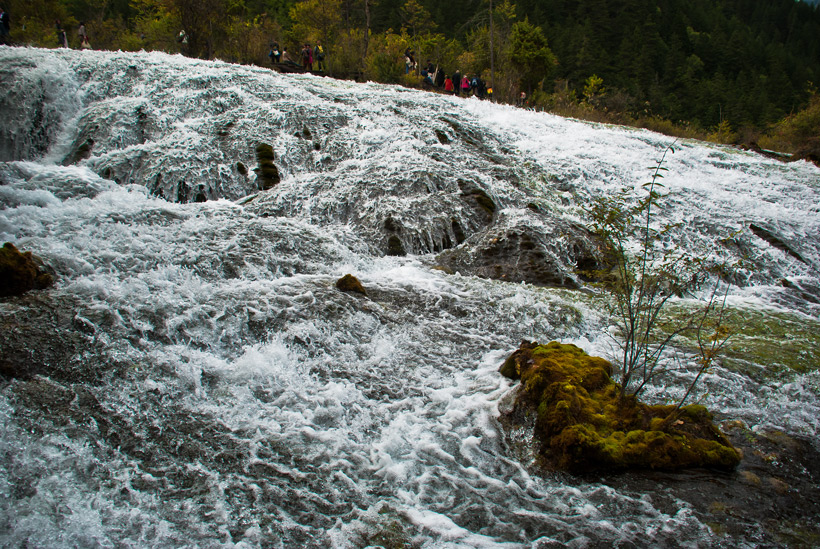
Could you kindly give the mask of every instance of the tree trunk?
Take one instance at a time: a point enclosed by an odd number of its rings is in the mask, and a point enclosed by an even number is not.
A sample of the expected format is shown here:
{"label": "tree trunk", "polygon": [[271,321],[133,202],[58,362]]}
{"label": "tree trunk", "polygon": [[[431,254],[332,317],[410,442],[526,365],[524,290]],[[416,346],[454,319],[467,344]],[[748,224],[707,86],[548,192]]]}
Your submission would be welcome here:
{"label": "tree trunk", "polygon": [[366,67],[366,60],[368,52],[369,44],[370,23],[370,19],[369,0],[364,0],[366,27],[364,32],[363,41],[363,47],[361,61],[361,70],[364,71]]}

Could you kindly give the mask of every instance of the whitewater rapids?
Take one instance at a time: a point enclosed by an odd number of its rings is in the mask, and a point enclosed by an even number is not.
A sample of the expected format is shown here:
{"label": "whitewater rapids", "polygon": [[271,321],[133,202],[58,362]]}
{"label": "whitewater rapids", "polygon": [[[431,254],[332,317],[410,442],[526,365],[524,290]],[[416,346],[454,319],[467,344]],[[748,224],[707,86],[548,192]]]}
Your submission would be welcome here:
{"label": "whitewater rapids", "polygon": [[[504,432],[498,418],[514,387],[497,369],[522,340],[562,340],[604,357],[614,351],[608,322],[589,293],[447,273],[435,267],[438,252],[472,245],[488,231],[525,228],[548,233],[557,224],[585,224],[583,207],[591,198],[626,187],[638,189],[671,138],[646,131],[581,122],[506,106],[371,83],[359,84],[155,53],[89,52],[0,47],[0,113],[0,240],[31,251],[57,273],[55,288],[0,301],[7,346],[30,338],[33,375],[0,382],[0,545],[7,547],[613,547],[718,547],[726,543],[687,502],[665,494],[623,491],[594,480],[537,473],[525,444]],[[745,262],[729,301],[750,318],[781,314],[801,345],[795,360],[803,369],[784,368],[777,356],[746,358],[742,368],[715,367],[698,397],[721,417],[816,440],[820,422],[817,332],[820,297],[820,169],[806,162],[786,164],[728,147],[683,140],[668,160],[662,223],[675,223],[679,245],[695,254]],[[271,144],[282,182],[260,193],[255,168],[258,143]],[[464,182],[486,194],[496,206],[491,218],[464,200]],[[338,292],[333,283],[347,272],[361,279],[368,297]],[[387,255],[388,217],[397,227],[406,256]],[[754,524],[729,542],[752,547],[764,537]],[[752,224],[786,241],[792,254],[753,233]],[[675,388],[655,386],[647,394],[658,402],[680,395]],[[566,250],[558,236],[545,253],[560,263]]]}

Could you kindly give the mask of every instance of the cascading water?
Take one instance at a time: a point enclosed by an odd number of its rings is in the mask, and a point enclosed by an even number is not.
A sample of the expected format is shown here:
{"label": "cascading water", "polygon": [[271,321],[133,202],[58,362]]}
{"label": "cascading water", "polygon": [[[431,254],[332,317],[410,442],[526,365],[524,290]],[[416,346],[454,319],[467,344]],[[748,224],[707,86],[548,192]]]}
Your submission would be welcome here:
{"label": "cascading water", "polygon": [[[498,420],[514,389],[497,368],[522,339],[573,342],[593,354],[609,357],[613,346],[595,294],[577,291],[576,263],[592,253],[582,205],[622,187],[638,188],[670,138],[644,131],[590,124],[488,103],[375,84],[358,84],[152,53],[73,52],[1,47],[0,238],[40,257],[57,275],[54,288],[0,300],[4,381],[0,386],[0,544],[7,547],[215,547],[604,547],[749,546],[775,542],[764,524],[740,523],[723,531],[680,491],[658,480],[653,489],[540,471],[522,434],[509,431]],[[742,332],[725,362],[708,373],[700,399],[723,419],[742,420],[752,434],[773,428],[818,450],[820,263],[819,169],[808,163],[785,164],[729,148],[684,140],[670,158],[661,221],[677,225],[670,234],[683,249],[713,261],[745,260],[729,297]],[[260,193],[259,144],[271,145],[280,183]],[[360,278],[368,295],[339,292],[333,283],[347,272]],[[647,392],[657,402],[679,395],[677,388],[657,385]],[[762,352],[766,342],[784,353]]]}

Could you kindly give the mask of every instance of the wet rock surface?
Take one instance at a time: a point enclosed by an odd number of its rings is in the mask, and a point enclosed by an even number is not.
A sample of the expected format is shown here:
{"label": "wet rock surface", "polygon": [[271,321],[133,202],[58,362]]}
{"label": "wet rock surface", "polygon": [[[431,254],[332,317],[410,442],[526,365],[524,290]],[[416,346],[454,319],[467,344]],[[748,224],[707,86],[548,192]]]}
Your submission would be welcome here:
{"label": "wet rock surface", "polygon": [[553,219],[547,230],[522,224],[510,226],[498,225],[471,238],[458,248],[440,254],[436,259],[437,264],[448,271],[510,282],[524,282],[540,286],[574,288],[579,288],[582,281],[583,271],[595,269],[599,263],[593,237],[588,229]]}
{"label": "wet rock surface", "polygon": [[94,341],[95,328],[78,312],[79,306],[72,301],[30,294],[22,297],[0,301],[0,375],[6,378],[30,379],[36,376],[47,376],[60,381],[95,383],[107,371],[115,371],[120,367],[115,361],[104,359],[105,355],[101,345]]}
{"label": "wet rock surface", "polygon": [[676,472],[640,471],[600,477],[588,477],[619,490],[648,495],[657,508],[673,515],[686,504],[721,539],[731,546],[731,539],[754,538],[760,547],[816,547],[820,541],[820,452],[810,440],[787,435],[779,431],[767,430],[752,432],[740,421],[726,421],[720,425],[731,442],[744,456],[735,472],[726,473],[705,469]]}
{"label": "wet rock surface", "polygon": [[0,289],[0,296],[9,296],[20,295],[34,289],[43,289],[53,284],[53,276],[46,271],[41,260],[28,251],[24,252],[19,251],[13,244],[6,242],[0,250]]}

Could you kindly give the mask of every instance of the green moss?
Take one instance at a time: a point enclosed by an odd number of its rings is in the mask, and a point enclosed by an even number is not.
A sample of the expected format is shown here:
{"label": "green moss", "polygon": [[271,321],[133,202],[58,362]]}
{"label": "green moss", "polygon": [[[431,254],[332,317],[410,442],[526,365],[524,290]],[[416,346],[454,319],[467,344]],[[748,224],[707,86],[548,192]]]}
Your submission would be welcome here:
{"label": "green moss", "polygon": [[733,468],[739,461],[740,455],[713,424],[711,414],[703,406],[687,406],[673,416],[674,406],[648,406],[631,397],[621,397],[619,387],[611,379],[611,364],[602,358],[590,356],[577,346],[552,342],[544,346],[533,342],[524,342],[501,366],[501,374],[514,379],[521,379],[521,384],[515,403],[515,410],[534,412],[536,417],[534,434],[540,446],[540,452],[547,462],[560,469],[576,472],[635,468],[670,469],[697,467]]}
{"label": "green moss", "polygon": [[[724,314],[724,323],[731,330],[732,335],[722,353],[721,365],[734,371],[741,372],[756,378],[778,378],[785,372],[806,373],[820,368],[820,321],[801,314],[781,311],[763,310],[740,306],[727,308]],[[694,307],[685,301],[669,307],[666,314],[672,322],[692,316]],[[697,350],[697,342],[693,334],[683,333],[676,343],[686,349]],[[756,366],[765,364],[765,369]]]}
{"label": "green moss", "polygon": [[20,295],[30,290],[46,288],[53,283],[53,277],[41,269],[31,252],[21,252],[12,244],[7,242],[0,250],[0,296]]}

